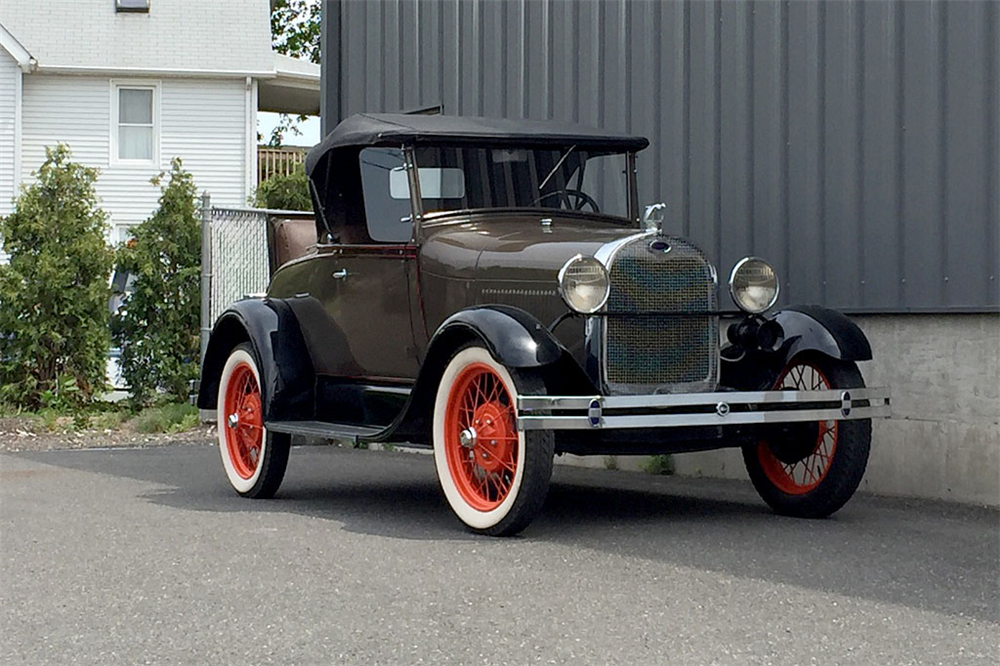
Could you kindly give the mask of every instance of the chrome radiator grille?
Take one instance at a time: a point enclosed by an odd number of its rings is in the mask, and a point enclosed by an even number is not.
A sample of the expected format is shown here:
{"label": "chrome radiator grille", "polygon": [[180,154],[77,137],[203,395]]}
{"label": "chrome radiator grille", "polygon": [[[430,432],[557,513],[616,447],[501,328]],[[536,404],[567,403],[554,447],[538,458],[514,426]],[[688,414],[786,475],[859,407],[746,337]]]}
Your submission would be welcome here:
{"label": "chrome radiator grille", "polygon": [[[713,391],[718,383],[719,353],[718,316],[708,313],[716,310],[717,291],[714,270],[699,249],[679,238],[647,236],[628,242],[614,255],[609,271],[611,285],[605,325],[605,379],[611,392],[617,394],[682,391]],[[664,240],[670,247],[665,253],[660,246]],[[694,314],[663,314],[670,312],[682,312]],[[655,250],[650,244],[659,241]]]}

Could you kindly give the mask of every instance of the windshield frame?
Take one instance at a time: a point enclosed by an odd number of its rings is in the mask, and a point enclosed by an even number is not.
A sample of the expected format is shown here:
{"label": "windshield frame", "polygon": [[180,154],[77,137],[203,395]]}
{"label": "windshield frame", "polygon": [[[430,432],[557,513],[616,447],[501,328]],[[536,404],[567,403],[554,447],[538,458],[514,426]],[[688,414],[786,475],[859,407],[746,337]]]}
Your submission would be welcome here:
{"label": "windshield frame", "polygon": [[[419,172],[416,156],[416,149],[412,146],[403,146],[404,166],[408,175],[410,194],[411,214],[418,230],[422,220],[464,214],[478,214],[486,212],[535,211],[541,215],[569,213],[624,221],[628,225],[639,225],[639,212],[637,188],[636,159],[636,150],[624,149],[617,153],[625,156],[627,200],[627,217],[603,212],[577,211],[558,209],[511,207],[474,208],[458,210],[436,211],[424,214],[423,201],[420,193]],[[516,146],[502,146],[506,148],[523,148],[527,150],[550,149],[556,148],[545,146],[520,145]],[[565,151],[586,150],[586,144],[579,143],[560,147]],[[420,147],[447,148],[454,147],[446,144]],[[483,148],[499,147],[492,144],[483,144]],[[601,152],[614,152],[603,148]]]}

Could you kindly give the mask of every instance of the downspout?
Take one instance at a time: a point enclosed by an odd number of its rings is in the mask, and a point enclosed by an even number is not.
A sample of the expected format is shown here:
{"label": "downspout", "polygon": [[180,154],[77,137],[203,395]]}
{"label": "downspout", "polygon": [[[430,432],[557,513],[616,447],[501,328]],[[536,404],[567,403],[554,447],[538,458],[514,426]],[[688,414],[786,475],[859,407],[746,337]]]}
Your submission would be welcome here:
{"label": "downspout", "polygon": [[211,235],[212,213],[210,194],[204,191],[201,198],[202,219],[201,224],[201,285],[200,330],[200,359],[203,366],[212,327],[211,310],[212,268]]}
{"label": "downspout", "polygon": [[246,157],[245,164],[243,206],[252,198],[256,185],[257,163],[256,138],[256,112],[258,88],[258,81],[247,75],[245,87],[245,120],[246,124],[245,137],[245,153]]}

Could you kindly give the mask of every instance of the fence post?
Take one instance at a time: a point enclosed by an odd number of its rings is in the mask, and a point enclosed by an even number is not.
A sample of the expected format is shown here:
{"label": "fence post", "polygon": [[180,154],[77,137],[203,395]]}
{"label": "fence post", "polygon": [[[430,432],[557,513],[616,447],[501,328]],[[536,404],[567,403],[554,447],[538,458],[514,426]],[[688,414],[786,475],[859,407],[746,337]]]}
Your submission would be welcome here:
{"label": "fence post", "polygon": [[201,202],[201,295],[200,330],[200,359],[203,365],[205,357],[212,325],[211,314],[212,255],[211,246],[211,231],[212,219],[211,198],[207,191],[202,193]]}

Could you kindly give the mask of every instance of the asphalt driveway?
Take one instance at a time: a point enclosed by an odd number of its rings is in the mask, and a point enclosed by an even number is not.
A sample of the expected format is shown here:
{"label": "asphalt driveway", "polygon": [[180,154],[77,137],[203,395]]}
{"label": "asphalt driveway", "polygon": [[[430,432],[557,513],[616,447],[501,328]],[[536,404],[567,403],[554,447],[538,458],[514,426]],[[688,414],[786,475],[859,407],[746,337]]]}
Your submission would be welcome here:
{"label": "asphalt driveway", "polygon": [[517,539],[487,539],[465,533],[439,495],[431,459],[421,455],[312,447],[295,449],[278,499],[253,502],[236,497],[226,485],[215,448],[189,445],[137,450],[87,450],[0,455],[0,664],[414,664],[589,663],[684,664],[996,664],[1000,657],[1000,513],[948,504],[858,497],[831,520],[805,521],[772,516],[745,483],[558,467],[544,515]]}

